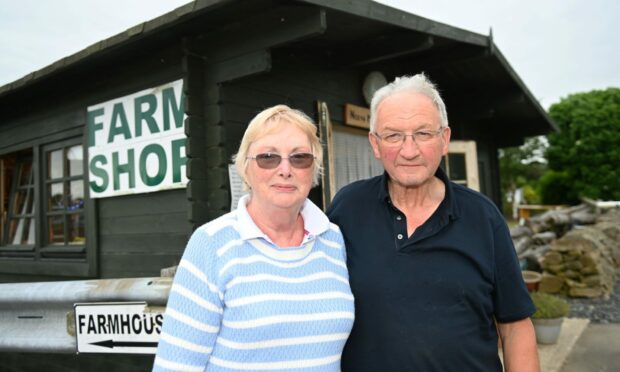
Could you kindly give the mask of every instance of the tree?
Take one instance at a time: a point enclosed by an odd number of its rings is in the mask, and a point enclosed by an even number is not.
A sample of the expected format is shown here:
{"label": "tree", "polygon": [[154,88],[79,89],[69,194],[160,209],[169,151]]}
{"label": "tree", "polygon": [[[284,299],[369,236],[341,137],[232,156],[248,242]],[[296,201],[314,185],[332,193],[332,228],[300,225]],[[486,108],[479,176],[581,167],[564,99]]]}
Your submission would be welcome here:
{"label": "tree", "polygon": [[540,182],[542,200],[546,203],[577,203],[580,197],[607,200],[620,200],[620,88],[609,88],[605,90],[594,90],[590,92],[570,95],[550,107],[549,114],[559,127],[560,132],[548,135],[549,145],[545,154],[550,171],[543,176]]}
{"label": "tree", "polygon": [[536,192],[538,179],[543,175],[546,170],[546,161],[543,156],[546,148],[546,140],[542,137],[527,138],[523,146],[500,149],[499,154],[500,178],[501,182],[500,186],[504,197],[504,213],[509,214],[510,207],[509,203],[517,188],[523,188],[524,194],[525,202],[530,203],[539,203],[539,198]]}

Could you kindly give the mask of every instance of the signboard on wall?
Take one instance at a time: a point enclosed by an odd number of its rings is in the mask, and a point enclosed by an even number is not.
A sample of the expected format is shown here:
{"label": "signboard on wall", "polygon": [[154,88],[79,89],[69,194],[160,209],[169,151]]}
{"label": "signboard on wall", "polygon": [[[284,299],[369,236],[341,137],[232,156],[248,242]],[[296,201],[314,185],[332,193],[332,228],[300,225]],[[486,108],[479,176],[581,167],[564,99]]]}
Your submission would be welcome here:
{"label": "signboard on wall", "polygon": [[344,111],[344,124],[368,130],[370,127],[370,110],[367,108],[354,105],[350,104],[345,104]]}
{"label": "signboard on wall", "polygon": [[89,186],[91,198],[97,198],[151,192],[185,187],[187,183],[185,168],[187,160],[185,155],[186,137],[184,133],[184,97],[182,91],[182,79],[174,82],[114,99],[88,107],[87,114]]}

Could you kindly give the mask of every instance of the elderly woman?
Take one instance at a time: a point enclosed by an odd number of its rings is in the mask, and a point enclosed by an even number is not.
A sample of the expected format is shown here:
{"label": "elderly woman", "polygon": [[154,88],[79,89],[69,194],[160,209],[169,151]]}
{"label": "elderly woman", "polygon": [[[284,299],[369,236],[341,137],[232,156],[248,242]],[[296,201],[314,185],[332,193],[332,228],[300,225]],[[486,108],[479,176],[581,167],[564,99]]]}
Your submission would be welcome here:
{"label": "elderly woman", "polygon": [[311,187],[317,184],[322,162],[322,150],[316,134],[316,127],[306,115],[283,105],[265,109],[251,121],[243,137],[238,154],[234,158],[237,171],[250,192],[240,200],[236,210],[206,224],[195,231],[189,241],[177,271],[168,302],[153,371],[183,370],[188,371],[275,370],[339,371],[341,354],[354,320],[353,296],[350,291],[343,238],[337,226],[331,224],[323,212],[307,198]]}

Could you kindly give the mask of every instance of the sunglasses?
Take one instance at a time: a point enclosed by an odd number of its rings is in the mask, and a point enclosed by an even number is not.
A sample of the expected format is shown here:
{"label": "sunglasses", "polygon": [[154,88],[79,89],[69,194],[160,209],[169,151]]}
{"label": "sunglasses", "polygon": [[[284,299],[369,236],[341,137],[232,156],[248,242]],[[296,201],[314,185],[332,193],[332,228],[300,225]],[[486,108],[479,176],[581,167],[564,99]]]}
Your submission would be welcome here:
{"label": "sunglasses", "polygon": [[[247,157],[247,159],[251,159],[256,160],[257,164],[260,168],[267,169],[273,169],[279,166],[283,158],[281,155],[274,153],[266,153],[258,154],[254,157]],[[292,167],[299,169],[305,169],[310,167],[313,163],[315,158],[313,154],[309,153],[294,153],[286,157]]]}

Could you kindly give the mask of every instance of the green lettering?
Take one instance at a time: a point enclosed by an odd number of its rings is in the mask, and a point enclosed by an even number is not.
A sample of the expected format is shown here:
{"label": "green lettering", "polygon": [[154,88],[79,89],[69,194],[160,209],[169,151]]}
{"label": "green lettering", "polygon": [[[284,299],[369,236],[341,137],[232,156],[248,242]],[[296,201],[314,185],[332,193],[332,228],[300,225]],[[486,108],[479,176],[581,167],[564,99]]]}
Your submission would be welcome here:
{"label": "green lettering", "polygon": [[162,93],[163,107],[163,124],[164,130],[170,130],[170,119],[171,109],[173,115],[175,124],[175,128],[179,128],[183,126],[184,109],[185,95],[181,93],[180,101],[182,101],[177,105],[174,89],[171,87],[163,89]]}
{"label": "green lettering", "polygon": [[97,117],[104,114],[104,108],[100,108],[92,111],[88,111],[87,116],[88,143],[88,146],[91,147],[95,146],[95,131],[103,129],[103,123],[95,121]]}
{"label": "green lettering", "polygon": [[[167,161],[165,151],[161,145],[157,144],[151,144],[146,146],[143,150],[140,155],[139,163],[140,169],[140,176],[143,182],[148,186],[155,186],[161,183],[165,177],[166,173],[167,165]],[[151,153],[152,154],[156,155],[158,159],[158,170],[156,175],[152,177],[149,176],[147,172],[147,166],[146,162],[148,157]]]}
{"label": "green lettering", "polygon": [[118,152],[113,152],[112,157],[112,162],[113,184],[114,190],[120,190],[120,173],[127,173],[129,178],[129,189],[135,188],[135,168],[134,153],[134,149],[128,149],[127,156],[127,164],[119,164],[119,159]]}
{"label": "green lettering", "polygon": [[182,138],[171,141],[172,155],[173,183],[181,182],[181,167],[186,166],[187,158],[185,154],[186,138]]}
{"label": "green lettering", "polygon": [[[134,102],[135,118],[135,137],[140,137],[142,134],[142,122],[145,121],[151,134],[152,133],[159,133],[160,131],[158,127],[155,119],[153,116],[157,108],[157,100],[156,96],[152,94],[147,95],[135,98]],[[144,111],[142,105],[146,103],[146,108]]]}
{"label": "green lettering", "polygon": [[114,141],[114,137],[118,135],[123,135],[125,139],[131,138],[131,135],[125,111],[121,102],[114,104],[113,108],[112,115],[111,123],[108,138],[108,143],[112,143]]}
{"label": "green lettering", "polygon": [[102,165],[102,166],[107,164],[107,158],[103,155],[96,155],[90,160],[89,165],[89,169],[91,174],[95,176],[100,178],[102,184],[98,184],[94,179],[89,182],[91,190],[98,193],[105,191],[107,189],[109,182],[109,178],[107,172],[102,168],[98,166],[98,163]]}

